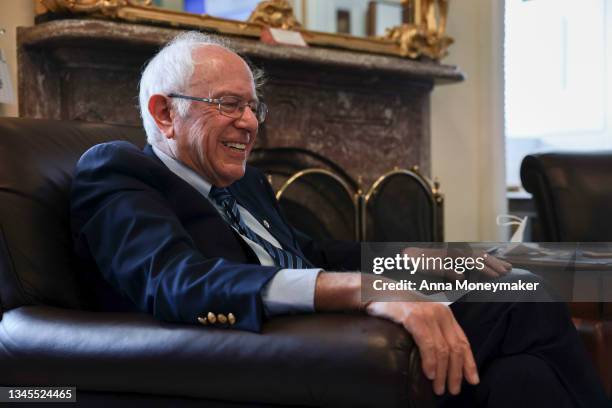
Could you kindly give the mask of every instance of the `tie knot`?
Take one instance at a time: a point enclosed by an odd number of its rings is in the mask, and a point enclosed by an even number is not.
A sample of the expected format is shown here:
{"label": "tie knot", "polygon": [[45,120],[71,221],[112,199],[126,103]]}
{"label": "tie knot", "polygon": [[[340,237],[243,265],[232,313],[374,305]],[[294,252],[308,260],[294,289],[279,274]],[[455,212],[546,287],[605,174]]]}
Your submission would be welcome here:
{"label": "tie knot", "polygon": [[220,188],[212,186],[208,196],[220,206],[224,206],[235,200],[232,195],[227,188]]}

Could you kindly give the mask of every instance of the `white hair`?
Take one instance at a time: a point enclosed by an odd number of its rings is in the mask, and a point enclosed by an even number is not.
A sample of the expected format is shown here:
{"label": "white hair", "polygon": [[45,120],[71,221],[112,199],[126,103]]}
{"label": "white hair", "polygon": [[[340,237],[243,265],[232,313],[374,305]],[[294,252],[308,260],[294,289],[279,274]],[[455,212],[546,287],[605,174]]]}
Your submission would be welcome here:
{"label": "white hair", "polygon": [[[146,66],[141,77],[139,89],[139,98],[140,112],[148,143],[154,145],[163,140],[163,136],[156,124],[148,109],[149,100],[152,95],[157,94],[182,93],[187,89],[194,71],[194,64],[192,53],[195,49],[205,45],[217,45],[234,52],[222,39],[194,31],[179,34],[154,56]],[[190,100],[172,98],[173,107],[181,117],[185,115],[190,105]]]}

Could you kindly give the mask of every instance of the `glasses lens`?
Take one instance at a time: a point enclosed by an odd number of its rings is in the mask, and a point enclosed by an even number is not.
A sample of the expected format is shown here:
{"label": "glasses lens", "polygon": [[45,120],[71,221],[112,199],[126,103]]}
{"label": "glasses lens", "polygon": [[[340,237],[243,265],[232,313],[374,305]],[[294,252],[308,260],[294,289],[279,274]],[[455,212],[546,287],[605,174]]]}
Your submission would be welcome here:
{"label": "glasses lens", "polygon": [[268,109],[266,104],[262,102],[260,102],[257,107],[256,111],[256,115],[259,123],[263,123],[267,117]]}
{"label": "glasses lens", "polygon": [[263,123],[266,119],[268,110],[266,104],[262,102],[253,102],[246,104],[240,98],[232,96],[226,96],[219,99],[219,107],[220,113],[226,116],[234,118],[240,118],[244,113],[245,108],[248,106],[250,110],[254,113],[259,123]]}
{"label": "glasses lens", "polygon": [[241,99],[236,97],[230,96],[226,96],[219,99],[219,108],[222,114],[232,117],[238,118],[242,115],[241,108],[240,110],[241,104]]}

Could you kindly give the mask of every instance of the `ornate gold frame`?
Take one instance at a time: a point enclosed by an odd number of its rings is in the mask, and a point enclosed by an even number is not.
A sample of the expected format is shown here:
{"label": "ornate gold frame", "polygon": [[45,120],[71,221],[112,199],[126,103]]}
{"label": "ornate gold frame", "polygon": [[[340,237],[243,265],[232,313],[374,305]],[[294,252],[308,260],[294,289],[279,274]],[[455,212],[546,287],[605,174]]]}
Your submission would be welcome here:
{"label": "ornate gold frame", "polygon": [[260,38],[263,29],[267,26],[289,29],[300,32],[308,45],[330,47],[412,58],[423,56],[438,60],[447,54],[447,48],[454,41],[444,34],[449,0],[403,0],[406,5],[414,4],[417,17],[414,22],[390,29],[385,37],[373,37],[365,38],[306,30],[302,28],[293,15],[293,10],[286,0],[267,0],[260,3],[247,22],[245,22],[169,10],[151,6],[152,0],[37,0],[36,7],[37,15],[50,13],[58,15],[81,15],[89,17],[120,20],[136,23],[155,23],[179,28],[208,30],[223,34],[236,35]]}
{"label": "ornate gold frame", "polygon": [[399,26],[387,29],[383,38],[392,40],[399,44],[402,57],[417,58],[423,55],[433,59],[439,60],[448,54],[448,47],[455,41],[446,35],[447,20],[449,4],[449,0],[402,0],[402,4],[405,10],[410,10],[411,12],[407,22]]}

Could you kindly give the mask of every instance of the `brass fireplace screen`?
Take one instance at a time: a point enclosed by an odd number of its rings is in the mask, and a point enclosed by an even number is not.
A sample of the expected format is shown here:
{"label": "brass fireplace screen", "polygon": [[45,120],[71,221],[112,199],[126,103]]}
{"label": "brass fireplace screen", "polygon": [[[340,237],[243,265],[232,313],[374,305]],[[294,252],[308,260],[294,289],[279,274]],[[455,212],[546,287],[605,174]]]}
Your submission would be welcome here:
{"label": "brass fireplace screen", "polygon": [[324,157],[304,149],[294,148],[255,149],[251,155],[250,163],[266,173],[276,193],[276,197],[288,221],[296,228],[314,238],[321,240],[331,239],[388,242],[443,242],[443,198],[436,183],[432,183],[420,174],[416,166],[410,170],[394,169],[382,175],[366,190],[337,165]]}

